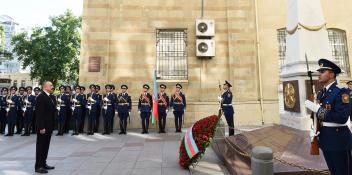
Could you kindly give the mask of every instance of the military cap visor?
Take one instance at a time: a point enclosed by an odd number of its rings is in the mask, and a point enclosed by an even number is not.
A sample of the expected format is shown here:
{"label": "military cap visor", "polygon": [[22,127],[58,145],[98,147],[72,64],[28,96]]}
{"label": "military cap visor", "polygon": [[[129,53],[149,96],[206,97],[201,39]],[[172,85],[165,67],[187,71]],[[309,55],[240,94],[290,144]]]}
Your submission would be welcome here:
{"label": "military cap visor", "polygon": [[232,87],[232,86],[229,82],[225,80],[225,81],[224,85],[228,85],[228,87]]}
{"label": "military cap visor", "polygon": [[149,85],[145,84],[143,86],[144,89],[149,89],[150,88]]}
{"label": "military cap visor", "polygon": [[176,88],[182,89],[182,85],[178,83],[176,84]]}
{"label": "military cap visor", "polygon": [[58,88],[61,89],[63,89],[61,88],[66,89],[66,87],[62,85]]}
{"label": "military cap visor", "polygon": [[23,87],[19,87],[20,92],[21,90],[25,90],[25,88]]}
{"label": "military cap visor", "polygon": [[92,84],[88,87],[91,88],[96,88],[96,86]]}
{"label": "military cap visor", "polygon": [[17,87],[11,87],[10,90],[16,90],[17,92]]}
{"label": "military cap visor", "polygon": [[334,63],[326,59],[320,59],[318,62],[319,66],[320,66],[318,70],[317,71],[321,72],[325,70],[330,70],[336,74],[336,75],[341,73],[342,72],[340,67],[338,66]]}
{"label": "military cap visor", "polygon": [[121,89],[128,89],[128,86],[126,85],[121,85]]}
{"label": "military cap visor", "polygon": [[40,91],[40,88],[39,87],[35,87],[34,90],[35,91]]}
{"label": "military cap visor", "polygon": [[162,84],[161,83],[160,88],[162,88],[166,89],[168,87],[164,84]]}
{"label": "military cap visor", "polygon": [[2,91],[8,91],[8,88],[4,87],[3,89],[2,87]]}
{"label": "military cap visor", "polygon": [[32,90],[32,87],[31,86],[27,86],[26,88],[27,90],[30,89]]}
{"label": "military cap visor", "polygon": [[112,89],[111,85],[105,85],[105,89],[109,89],[107,88]]}

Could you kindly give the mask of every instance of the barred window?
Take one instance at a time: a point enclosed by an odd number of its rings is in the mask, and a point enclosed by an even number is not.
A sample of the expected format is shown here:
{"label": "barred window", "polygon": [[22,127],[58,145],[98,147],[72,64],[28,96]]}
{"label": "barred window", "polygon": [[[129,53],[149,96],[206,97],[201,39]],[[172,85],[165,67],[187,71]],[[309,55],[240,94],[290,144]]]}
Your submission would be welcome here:
{"label": "barred window", "polygon": [[277,30],[277,38],[279,46],[279,65],[280,69],[281,67],[284,63],[284,62],[286,55],[286,34],[287,36],[286,28],[282,28]]}
{"label": "barred window", "polygon": [[350,76],[349,58],[348,51],[346,35],[346,33],[344,30],[336,29],[330,28],[332,29],[328,29],[328,35],[332,50],[332,54],[333,58],[339,62],[339,65],[344,72],[342,75],[345,76]]}
{"label": "barred window", "polygon": [[158,79],[165,80],[188,80],[187,57],[187,29],[156,29],[156,45],[157,67],[157,71]]}

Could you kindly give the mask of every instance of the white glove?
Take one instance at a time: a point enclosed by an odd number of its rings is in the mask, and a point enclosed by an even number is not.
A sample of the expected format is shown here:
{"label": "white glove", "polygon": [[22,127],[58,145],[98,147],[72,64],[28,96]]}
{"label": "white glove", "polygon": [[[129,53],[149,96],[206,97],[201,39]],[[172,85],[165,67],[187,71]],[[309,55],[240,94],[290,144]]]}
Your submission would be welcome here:
{"label": "white glove", "polygon": [[26,111],[26,107],[24,107],[21,109],[25,112]]}
{"label": "white glove", "polygon": [[71,107],[72,111],[74,111],[75,107]]}
{"label": "white glove", "polygon": [[91,110],[92,106],[87,106],[87,109]]}
{"label": "white glove", "polygon": [[141,111],[138,111],[139,114],[141,114]]}
{"label": "white glove", "polygon": [[172,109],[172,112],[174,112],[174,109]]}
{"label": "white glove", "polygon": [[218,101],[221,102],[223,98],[219,96],[218,97]]}
{"label": "white glove", "polygon": [[57,107],[57,110],[60,111],[60,107]]}
{"label": "white glove", "polygon": [[130,116],[131,113],[132,112],[128,112]]}
{"label": "white glove", "polygon": [[25,98],[25,103],[30,104],[30,102],[26,99]]}
{"label": "white glove", "polygon": [[305,106],[312,111],[316,113],[319,109],[320,107],[320,105],[314,103],[309,100],[306,100],[305,102]]}
{"label": "white glove", "polygon": [[62,103],[62,100],[60,99],[57,100],[59,101],[57,102]]}
{"label": "white glove", "polygon": [[309,132],[310,140],[312,143],[313,141],[315,136],[318,136],[320,134],[319,130],[316,134],[314,128],[315,127],[311,126],[310,133]]}
{"label": "white glove", "polygon": [[6,112],[9,112],[10,110],[10,108],[6,108]]}
{"label": "white glove", "polygon": [[106,110],[107,110],[107,106],[104,106],[103,109]]}
{"label": "white glove", "polygon": [[6,103],[12,104],[14,102],[10,99],[6,101],[8,102]]}
{"label": "white glove", "polygon": [[119,112],[115,112],[115,115],[119,114],[117,113]]}
{"label": "white glove", "polygon": [[106,97],[104,97],[104,101],[108,102],[110,100]]}
{"label": "white glove", "polygon": [[76,102],[74,103],[79,102],[75,99],[73,99],[73,102]]}
{"label": "white glove", "polygon": [[168,110],[166,108],[166,113],[168,113]]}

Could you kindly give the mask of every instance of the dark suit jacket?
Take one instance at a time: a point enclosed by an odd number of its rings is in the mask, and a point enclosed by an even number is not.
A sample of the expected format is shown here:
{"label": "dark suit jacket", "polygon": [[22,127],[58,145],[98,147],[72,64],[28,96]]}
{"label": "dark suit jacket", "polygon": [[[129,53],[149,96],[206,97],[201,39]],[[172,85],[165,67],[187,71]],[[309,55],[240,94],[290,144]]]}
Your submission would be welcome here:
{"label": "dark suit jacket", "polygon": [[54,120],[56,108],[52,97],[47,95],[43,90],[38,96],[36,100],[35,111],[36,118],[37,130],[47,129],[46,130],[47,133],[51,133],[53,130]]}

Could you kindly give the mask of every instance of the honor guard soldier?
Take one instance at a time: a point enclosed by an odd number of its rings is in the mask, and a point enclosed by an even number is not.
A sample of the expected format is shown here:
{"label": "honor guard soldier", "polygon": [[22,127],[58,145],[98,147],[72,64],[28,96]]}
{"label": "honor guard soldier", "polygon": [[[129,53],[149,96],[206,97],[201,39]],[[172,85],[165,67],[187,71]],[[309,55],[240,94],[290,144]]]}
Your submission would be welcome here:
{"label": "honor guard soldier", "polygon": [[2,91],[0,98],[0,134],[5,134],[5,130],[7,121],[6,114],[7,113],[6,110],[7,105],[6,101],[6,97],[8,94],[8,88],[4,87],[3,89],[2,87],[1,93]]}
{"label": "honor guard soldier", "polygon": [[82,119],[82,106],[85,105],[85,101],[84,96],[80,93],[81,89],[81,87],[77,85],[75,89],[77,91],[75,91],[76,93],[71,96],[71,106],[73,113],[74,125],[74,129],[72,135],[78,135],[79,133],[79,129]]}
{"label": "honor guard soldier", "polygon": [[23,107],[23,102],[25,95],[24,97],[25,88],[23,87],[19,87],[19,92],[18,96],[19,100],[19,106],[17,111],[16,128],[16,134],[21,134],[23,129],[24,122],[23,118],[24,114]]}
{"label": "honor guard soldier", "polygon": [[[67,105],[66,111],[67,109],[67,113],[64,129],[64,133],[69,133],[70,127],[71,129],[72,117],[73,112],[70,104],[68,107]],[[70,85],[67,85],[66,88],[66,94],[71,100],[72,94],[73,96],[72,90]],[[70,102],[71,104],[71,101]]]}
{"label": "honor guard soldier", "polygon": [[168,112],[169,104],[169,98],[167,94],[165,93],[165,89],[168,87],[164,84],[161,84],[160,87],[160,93],[158,95],[158,105],[159,123],[159,133],[166,133],[165,130],[166,121],[166,117]]}
{"label": "honor guard soldier", "polygon": [[117,99],[116,110],[118,114],[120,121],[120,135],[122,134],[126,134],[127,126],[127,119],[129,116],[131,111],[132,105],[131,98],[128,94],[127,92],[128,86],[126,85],[121,85],[121,90],[122,92],[118,95]]}
{"label": "honor guard soldier", "polygon": [[352,81],[349,81],[345,84],[347,84],[350,97],[350,104],[351,108],[350,115],[350,123],[352,120],[352,115],[351,117],[352,111]]}
{"label": "honor guard soldier", "polygon": [[106,95],[104,95],[103,100],[103,110],[104,126],[104,130],[103,135],[105,134],[110,135],[111,131],[112,123],[111,123],[113,116],[114,118],[114,113],[115,103],[114,96],[111,91],[112,91],[112,86],[108,84],[105,87],[106,91]]}
{"label": "honor guard soldier", "polygon": [[326,59],[320,59],[318,63],[320,67],[317,71],[319,72],[319,81],[324,87],[322,91],[320,91],[317,97],[318,104],[312,102],[308,100],[304,101],[307,108],[316,113],[316,117],[321,125],[320,132],[318,136],[318,140],[319,146],[322,151],[329,169],[332,175],[343,175],[352,174],[352,157],[351,153],[352,147],[352,135],[347,123],[350,113],[350,101],[349,92],[343,89],[340,89],[337,85],[336,76],[341,73],[341,69],[334,63]]}
{"label": "honor guard soldier", "polygon": [[[86,106],[82,106],[82,119],[79,130],[79,133],[84,133],[83,129],[84,130],[85,119],[88,112],[87,113],[87,109]],[[82,94],[84,98],[85,101],[87,101],[87,97],[85,93],[86,88],[84,86],[80,86],[81,88],[80,94]]]}
{"label": "honor guard soldier", "polygon": [[67,107],[70,106],[70,97],[65,93],[66,91],[66,87],[63,85],[62,84],[59,88],[60,92],[61,93],[57,95],[57,101],[58,119],[58,134],[57,132],[56,136],[62,136],[64,132],[64,127],[67,117]]}
{"label": "honor guard soldier", "polygon": [[[13,86],[10,89],[10,95],[8,95],[6,99],[7,105],[6,112],[7,110],[7,117],[8,129],[8,133],[4,136],[13,136],[14,132],[14,126],[17,120],[16,121],[19,106],[20,100],[19,102],[19,97],[16,95],[17,87]],[[20,115],[19,117],[21,117]]]}
{"label": "honor guard soldier", "polygon": [[[112,91],[111,92],[113,95],[113,99],[115,106],[117,101],[117,94],[115,92],[115,87],[112,83],[111,86],[112,90],[111,88]],[[113,116],[111,120],[111,129],[110,127],[111,131],[109,132],[113,133],[114,125],[114,119],[115,115],[114,115]],[[113,108],[113,113],[115,114],[116,110],[115,112],[116,106]]]}
{"label": "honor guard soldier", "polygon": [[153,103],[152,100],[152,96],[149,92],[148,94],[149,86],[150,85],[144,84],[143,87],[143,91],[141,95],[140,96],[138,106],[138,111],[140,115],[142,124],[142,134],[148,134],[149,122],[149,120],[151,113]]}
{"label": "honor guard soldier", "polygon": [[96,126],[96,121],[97,113],[101,111],[98,111],[98,106],[100,106],[100,101],[99,96],[96,92],[96,86],[92,84],[88,87],[90,88],[90,92],[91,93],[87,94],[87,107],[86,105],[88,116],[88,135],[94,135],[94,130]]}
{"label": "honor guard soldier", "polygon": [[27,86],[26,89],[27,95],[24,96],[23,100],[23,104],[22,108],[24,112],[24,124],[25,132],[20,136],[30,136],[30,132],[31,126],[33,120],[33,116],[34,112],[33,108],[35,104],[35,98],[36,98],[32,93],[32,88],[31,86]]}
{"label": "honor guard soldier", "polygon": [[234,134],[234,118],[233,120],[234,110],[232,104],[233,95],[230,89],[233,86],[227,81],[225,81],[225,83],[223,86],[223,90],[224,90],[223,94],[219,97],[218,98],[219,102],[221,103],[221,107],[224,113],[229,129],[229,136],[235,135]]}
{"label": "honor guard soldier", "polygon": [[100,121],[102,110],[101,105],[102,105],[101,101],[102,103],[102,95],[98,92],[100,91],[100,87],[99,85],[95,85],[96,89],[96,93],[98,96],[98,100],[99,98],[100,103],[97,107],[97,111],[95,119],[96,119],[96,124],[94,130],[96,132],[98,132],[99,128]]}
{"label": "honor guard soldier", "polygon": [[[35,104],[33,106],[34,113],[33,111],[33,117],[31,127],[32,132],[30,133],[35,134],[36,132],[36,117],[35,108]],[[41,89],[39,87],[35,87],[34,90],[35,102],[36,103],[37,96],[40,94]]]}
{"label": "honor guard soldier", "polygon": [[175,118],[175,125],[176,131],[174,132],[179,132],[181,133],[183,118],[184,113],[186,108],[186,100],[185,96],[181,91],[182,87],[180,84],[176,84],[176,90],[174,94],[172,95],[170,103],[170,107],[173,109],[173,113]]}

